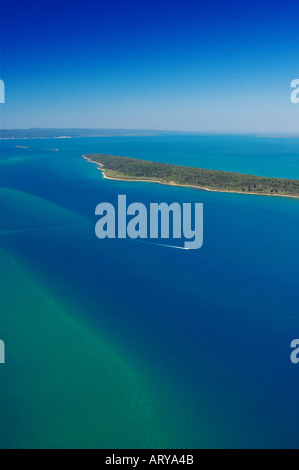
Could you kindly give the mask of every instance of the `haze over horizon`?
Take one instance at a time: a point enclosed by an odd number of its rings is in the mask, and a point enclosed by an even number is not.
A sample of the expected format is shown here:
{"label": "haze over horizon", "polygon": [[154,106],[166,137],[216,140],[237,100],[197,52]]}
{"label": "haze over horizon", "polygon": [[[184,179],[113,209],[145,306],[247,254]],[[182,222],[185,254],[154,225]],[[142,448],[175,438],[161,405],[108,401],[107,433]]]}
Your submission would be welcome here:
{"label": "haze over horizon", "polygon": [[[104,136],[104,132],[108,132],[108,135],[126,135],[126,133],[133,135],[144,135],[145,133],[162,134],[180,134],[211,135],[225,135],[223,136],[238,135],[243,136],[250,135],[270,137],[299,137],[299,130],[291,132],[265,131],[232,132],[232,131],[223,132],[219,131],[186,131],[178,129],[158,129],[150,128],[152,129],[138,128],[108,128],[86,127],[76,127],[72,128],[54,127],[49,128],[45,127],[27,128],[0,128],[0,138],[5,138],[6,134],[20,131],[25,133],[27,138],[29,138],[26,133],[33,131],[43,133],[43,131],[55,131],[63,133],[67,132],[72,133],[76,131],[86,132],[90,131],[95,132],[101,132],[100,136]],[[96,137],[95,133],[89,136]]]}
{"label": "haze over horizon", "polygon": [[213,2],[191,0],[187,3],[180,0],[145,1],[141,3],[134,0],[104,3],[87,0],[82,6],[68,1],[39,2],[33,0],[30,10],[25,2],[15,1],[2,3],[2,48],[1,75],[6,87],[6,103],[1,106],[2,127],[6,129],[50,128],[139,129],[210,133],[298,133],[299,106],[290,102],[291,81],[299,77],[298,42],[299,37],[298,26],[299,5],[288,0],[268,2],[254,0],[248,4],[217,0]]}

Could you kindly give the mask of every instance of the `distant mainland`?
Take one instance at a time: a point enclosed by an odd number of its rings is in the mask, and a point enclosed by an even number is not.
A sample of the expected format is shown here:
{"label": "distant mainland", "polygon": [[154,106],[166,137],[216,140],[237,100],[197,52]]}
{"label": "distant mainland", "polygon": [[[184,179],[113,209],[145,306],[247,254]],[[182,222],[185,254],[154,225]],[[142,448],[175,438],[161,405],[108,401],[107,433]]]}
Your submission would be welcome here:
{"label": "distant mainland", "polygon": [[37,139],[56,138],[64,139],[69,138],[90,137],[94,137],[139,136],[152,136],[168,134],[178,134],[178,131],[167,131],[148,129],[99,129],[77,128],[32,128],[28,129],[0,129],[0,139],[4,140],[17,139]]}
{"label": "distant mainland", "polygon": [[[169,130],[145,129],[116,129],[110,128],[106,129],[100,128],[31,128],[27,129],[0,129],[0,140],[21,139],[44,139],[53,138],[58,139],[89,137],[119,137],[148,136],[175,135],[181,134],[206,135],[224,135],[227,133],[217,132],[199,132],[191,131]],[[279,133],[277,134],[261,132],[259,133],[250,133],[245,135],[248,135],[257,137],[280,138],[299,138],[299,133],[293,134]]]}
{"label": "distant mainland", "polygon": [[169,185],[183,186],[212,191],[251,194],[272,196],[299,197],[299,180],[267,177],[224,171],[204,169],[192,167],[161,163],[127,157],[103,154],[90,154],[88,155],[82,155],[85,159],[98,165],[105,178],[127,181],[146,181]]}

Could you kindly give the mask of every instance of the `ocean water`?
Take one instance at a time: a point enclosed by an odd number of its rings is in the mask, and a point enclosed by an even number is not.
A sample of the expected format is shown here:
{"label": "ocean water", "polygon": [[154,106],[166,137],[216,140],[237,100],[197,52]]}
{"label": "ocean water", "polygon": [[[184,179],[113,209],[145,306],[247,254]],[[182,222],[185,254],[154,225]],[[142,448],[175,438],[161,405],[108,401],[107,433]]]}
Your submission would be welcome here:
{"label": "ocean water", "polygon": [[[65,447],[108,448],[221,448],[298,447],[298,410],[299,366],[290,362],[290,342],[299,336],[298,262],[299,204],[298,199],[210,192],[148,183],[105,180],[95,166],[80,156],[92,152],[115,154],[171,163],[278,177],[299,178],[299,139],[226,136],[171,135],[152,137],[112,137],[69,139],[12,140],[1,142],[1,303],[0,336],[6,347],[6,364],[0,366],[0,448]],[[118,194],[126,194],[129,202],[202,202],[204,206],[204,242],[201,249],[184,251],[128,240],[98,240],[94,233],[96,205],[101,202],[116,202]]]}

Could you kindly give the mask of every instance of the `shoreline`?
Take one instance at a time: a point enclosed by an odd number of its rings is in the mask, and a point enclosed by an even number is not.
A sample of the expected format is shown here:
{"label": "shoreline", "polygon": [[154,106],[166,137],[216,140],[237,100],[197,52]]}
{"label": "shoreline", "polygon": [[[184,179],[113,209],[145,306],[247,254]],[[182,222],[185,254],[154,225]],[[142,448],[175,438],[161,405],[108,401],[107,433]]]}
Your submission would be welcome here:
{"label": "shoreline", "polygon": [[232,191],[216,189],[211,189],[206,187],[202,187],[193,185],[187,185],[179,184],[172,182],[165,182],[157,180],[147,179],[134,179],[122,178],[110,177],[105,174],[105,169],[102,164],[94,161],[90,159],[84,155],[81,156],[89,162],[94,163],[102,173],[103,177],[106,179],[117,181],[134,182],[143,182],[156,183],[169,186],[183,187],[197,189],[205,191],[224,193],[236,194],[251,195],[265,196],[274,197],[285,197],[299,199],[299,196],[287,195],[272,194],[266,193],[246,192],[238,191]]}
{"label": "shoreline", "polygon": [[0,140],[32,140],[49,139],[70,139],[75,137],[69,136],[47,136],[45,137],[0,137]]}

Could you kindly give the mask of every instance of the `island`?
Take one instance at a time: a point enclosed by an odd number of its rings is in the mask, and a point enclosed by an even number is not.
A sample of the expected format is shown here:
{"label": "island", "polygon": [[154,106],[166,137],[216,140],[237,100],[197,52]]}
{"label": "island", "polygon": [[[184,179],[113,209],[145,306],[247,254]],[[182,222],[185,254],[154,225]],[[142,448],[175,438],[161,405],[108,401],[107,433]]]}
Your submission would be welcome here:
{"label": "island", "polygon": [[155,162],[127,157],[103,154],[89,154],[82,157],[87,160],[96,164],[103,173],[104,177],[110,179],[128,181],[146,181],[169,185],[183,186],[212,191],[251,194],[272,196],[299,197],[299,180],[267,177],[224,171],[206,169]]}

